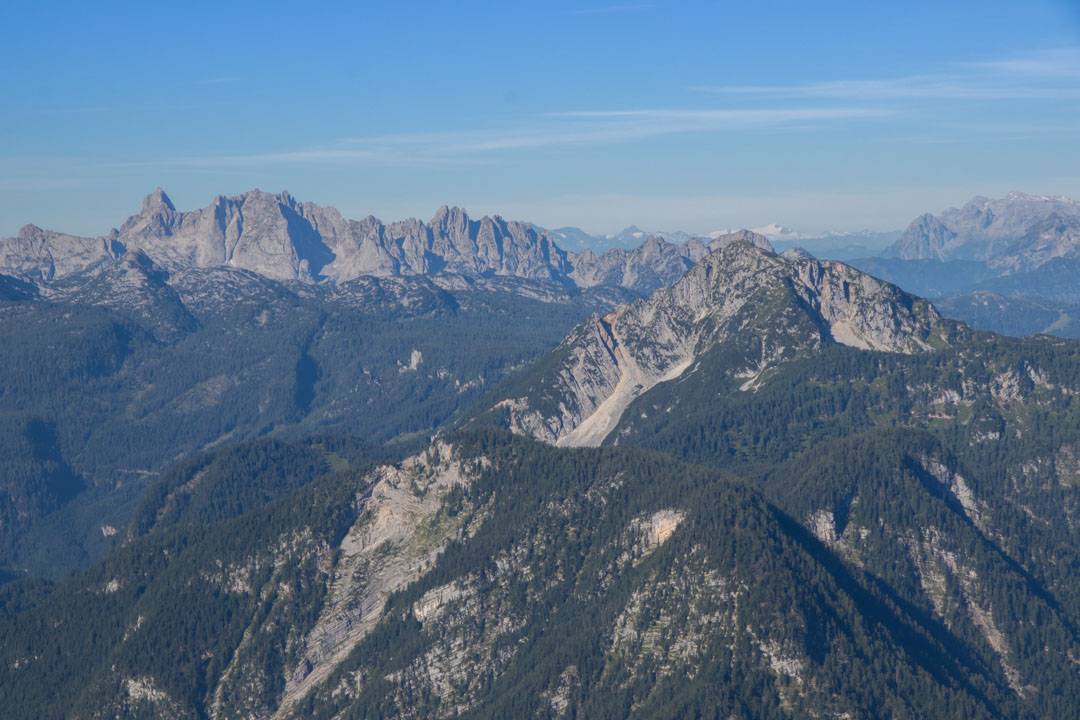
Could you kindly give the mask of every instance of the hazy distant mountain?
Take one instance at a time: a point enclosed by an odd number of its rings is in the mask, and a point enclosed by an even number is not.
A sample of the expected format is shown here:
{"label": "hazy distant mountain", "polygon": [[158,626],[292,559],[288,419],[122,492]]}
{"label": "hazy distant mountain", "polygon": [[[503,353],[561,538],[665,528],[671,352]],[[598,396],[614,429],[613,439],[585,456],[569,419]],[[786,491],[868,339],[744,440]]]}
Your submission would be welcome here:
{"label": "hazy distant mountain", "polygon": [[914,220],[886,254],[900,259],[965,260],[983,261],[1003,271],[1013,271],[1037,267],[1055,257],[1080,257],[1080,202],[1063,197],[1038,196],[1015,192],[1000,199],[976,197],[961,207],[947,209],[937,216],[926,214]]}
{"label": "hazy distant mountain", "polygon": [[871,275],[897,285],[909,292],[925,298],[934,299],[974,288],[984,281],[997,277],[998,273],[981,262],[960,260],[945,261],[937,260],[904,260],[896,258],[865,257],[846,261],[851,265]]}
{"label": "hazy distant mountain", "polygon": [[1040,334],[1049,334],[1067,338],[1080,338],[1080,304],[1069,304],[1034,296],[998,294],[987,290],[977,290],[969,293],[952,295],[936,301],[936,305],[945,316],[962,321],[977,329],[1018,337]]}
{"label": "hazy distant mountain", "polygon": [[570,226],[546,230],[536,226],[539,231],[548,233],[560,247],[570,252],[580,252],[587,249],[602,251],[617,246],[609,241],[605,237],[591,234],[579,228]]}
{"label": "hazy distant mountain", "polygon": [[795,248],[801,248],[822,259],[839,260],[846,261],[859,258],[866,258],[878,255],[897,240],[902,233],[898,231],[865,231],[827,233],[820,236],[808,236],[793,240],[789,239],[770,239],[774,247],[779,251]]}
{"label": "hazy distant mountain", "polygon": [[659,288],[670,286],[711,251],[735,241],[744,241],[766,249],[771,249],[768,239],[751,231],[742,230],[708,239],[692,238],[680,243],[670,241],[658,235],[648,235],[643,243],[633,249],[614,248],[599,255],[587,250],[572,256],[573,272],[570,277],[579,287],[616,286],[647,294]]}
{"label": "hazy distant mountain", "polygon": [[[753,232],[767,237],[775,250],[779,252],[795,248],[800,248],[819,258],[837,260],[844,260],[874,256],[896,241],[901,231],[874,231],[870,230],[848,231],[831,231],[823,233],[804,233],[776,223],[771,223],[765,226],[750,228]],[[731,231],[715,231],[709,234],[715,236]]]}

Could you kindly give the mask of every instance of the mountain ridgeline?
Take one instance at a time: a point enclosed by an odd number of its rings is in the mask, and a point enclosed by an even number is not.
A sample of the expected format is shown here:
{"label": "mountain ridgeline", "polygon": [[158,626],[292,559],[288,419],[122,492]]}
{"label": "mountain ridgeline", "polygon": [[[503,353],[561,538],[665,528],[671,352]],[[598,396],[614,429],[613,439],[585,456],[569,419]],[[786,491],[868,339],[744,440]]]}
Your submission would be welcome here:
{"label": "mountain ridgeline", "polygon": [[925,214],[916,219],[888,251],[888,255],[904,259],[963,260],[987,261],[992,267],[1015,271],[1035,268],[1056,257],[1080,257],[1080,202],[1062,197],[1034,196],[1014,191],[1000,200],[978,196],[959,208],[951,208],[938,215]]}
{"label": "mountain ridgeline", "polygon": [[599,445],[612,432],[632,402],[662,382],[685,380],[707,366],[701,363],[705,356],[723,354],[731,365],[727,375],[742,392],[753,389],[783,362],[807,356],[827,344],[838,343],[858,348],[913,353],[947,345],[958,329],[943,321],[932,305],[842,264],[802,257],[781,256],[745,242],[733,242],[707,256],[672,287],[581,325],[556,351],[550,362],[538,365],[539,375],[532,380],[520,375],[513,381],[525,394],[500,400],[491,410],[506,416],[508,429],[561,445]]}
{"label": "mountain ridgeline", "polygon": [[[298,201],[286,192],[275,194],[255,190],[233,197],[218,196],[207,208],[180,212],[160,188],[144,199],[140,212],[106,235],[96,239],[77,237],[26,225],[16,237],[0,240],[0,272],[32,281],[51,281],[95,269],[125,256],[142,255],[167,273],[192,268],[226,267],[253,271],[269,279],[310,283],[324,280],[341,283],[363,277],[427,276],[445,272],[476,276],[514,277],[586,288],[602,285],[616,285],[647,292],[674,281],[711,248],[742,235],[737,233],[713,239],[688,237],[681,244],[645,235],[645,245],[635,252],[616,248],[598,257],[588,248],[580,254],[566,252],[556,244],[553,234],[530,223],[509,221],[497,216],[473,220],[460,208],[441,207],[429,223],[413,219],[386,224],[371,216],[358,220],[347,219],[336,209]],[[765,237],[755,236],[755,241],[767,246]]]}
{"label": "mountain ridgeline", "polygon": [[[911,718],[1057,718],[1080,712],[1080,344],[1054,337],[1003,338],[946,318],[930,302],[845,264],[794,251],[777,254],[753,232],[676,243],[653,237],[634,250],[564,253],[535,226],[441,211],[431,223],[333,225],[330,212],[280,196],[243,196],[186,214],[156,193],[122,229],[96,242],[28,230],[6,248],[1,323],[12,341],[5,349],[3,484],[0,505],[6,563],[21,576],[0,586],[0,695],[11,718]],[[1027,271],[993,273],[1002,283]],[[61,573],[45,570],[73,554]]]}

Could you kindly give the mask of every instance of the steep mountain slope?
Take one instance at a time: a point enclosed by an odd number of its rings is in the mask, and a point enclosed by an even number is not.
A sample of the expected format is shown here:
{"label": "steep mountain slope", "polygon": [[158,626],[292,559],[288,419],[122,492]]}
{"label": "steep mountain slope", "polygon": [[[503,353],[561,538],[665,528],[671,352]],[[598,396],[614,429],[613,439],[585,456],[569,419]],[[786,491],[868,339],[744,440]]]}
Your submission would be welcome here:
{"label": "steep mountain slope", "polygon": [[800,257],[783,257],[741,240],[727,244],[706,257],[672,287],[579,326],[531,380],[519,380],[515,386],[526,395],[505,397],[493,408],[514,431],[562,445],[599,445],[615,427],[631,402],[655,386],[678,378],[702,357],[720,346],[735,354],[727,375],[740,378],[743,390],[752,388],[775,366],[830,343],[897,352],[919,352],[944,343],[950,330],[930,305],[847,266]]}
{"label": "steep mountain slope", "polygon": [[[397,464],[371,466],[361,453],[329,473],[318,465],[341,450],[315,445],[295,449],[311,469],[299,488],[237,513],[176,515],[166,524],[153,524],[103,563],[39,598],[5,595],[0,679],[12,718],[136,716],[171,717],[552,717],[793,716],[994,717],[1027,715],[998,672],[958,653],[954,640],[858,571],[847,570],[828,549],[756,493],[725,476],[631,449],[564,451],[502,434],[470,433],[446,440]],[[187,488],[192,508],[227,480],[220,463],[241,461],[235,476],[253,461],[234,454],[188,470],[165,488],[151,509],[175,506],[174,493]],[[1047,694],[1046,709],[1068,709],[1069,696]],[[288,457],[273,449],[264,457],[271,467]]]}
{"label": "steep mountain slope", "polygon": [[768,494],[847,561],[879,578],[899,597],[931,616],[985,663],[1020,697],[1033,698],[1032,686],[1061,680],[1054,663],[1075,656],[1080,599],[1070,578],[1078,564],[1080,494],[1072,459],[1080,433],[1076,403],[1078,346],[1062,341],[1012,341],[984,338],[926,355],[871,354],[836,345],[814,358],[788,364],[753,392],[739,392],[721,380],[722,357],[706,358],[704,371],[659,388],[631,405],[613,436],[620,445],[643,445],[759,478]]}

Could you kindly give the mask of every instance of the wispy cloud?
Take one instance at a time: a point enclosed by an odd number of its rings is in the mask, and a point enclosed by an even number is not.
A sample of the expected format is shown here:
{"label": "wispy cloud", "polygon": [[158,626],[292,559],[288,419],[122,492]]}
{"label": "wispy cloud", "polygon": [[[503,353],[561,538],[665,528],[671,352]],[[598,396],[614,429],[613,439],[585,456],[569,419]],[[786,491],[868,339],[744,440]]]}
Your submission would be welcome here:
{"label": "wispy cloud", "polygon": [[138,165],[225,166],[296,163],[344,163],[374,165],[414,165],[489,161],[498,152],[546,148],[560,148],[605,145],[639,141],[662,136],[799,126],[865,119],[886,116],[890,111],[875,108],[836,107],[830,108],[729,109],[725,110],[673,109],[582,110],[547,113],[534,124],[493,130],[394,134],[346,138],[324,146],[262,153],[201,156],[158,161]]}
{"label": "wispy cloud", "polygon": [[978,62],[967,63],[963,65],[978,70],[1004,74],[1045,78],[1080,78],[1080,48],[1058,48],[1040,51],[1025,57],[1018,57]]}
{"label": "wispy cloud", "polygon": [[642,120],[664,123],[671,123],[673,127],[685,127],[683,123],[699,123],[712,127],[720,125],[734,126],[763,123],[779,123],[808,120],[828,120],[873,117],[877,117],[888,113],[880,109],[839,107],[835,108],[750,109],[699,110],[663,109],[605,110],[566,111],[547,114],[551,117],[594,119],[619,119]]}
{"label": "wispy cloud", "polygon": [[913,100],[918,99],[945,100],[1068,99],[1080,98],[1080,83],[1068,81],[1080,78],[1080,50],[1062,49],[1037,53],[1029,56],[958,64],[943,72],[878,79],[845,79],[794,84],[696,86],[693,90],[709,94],[816,99],[842,99],[867,101]]}

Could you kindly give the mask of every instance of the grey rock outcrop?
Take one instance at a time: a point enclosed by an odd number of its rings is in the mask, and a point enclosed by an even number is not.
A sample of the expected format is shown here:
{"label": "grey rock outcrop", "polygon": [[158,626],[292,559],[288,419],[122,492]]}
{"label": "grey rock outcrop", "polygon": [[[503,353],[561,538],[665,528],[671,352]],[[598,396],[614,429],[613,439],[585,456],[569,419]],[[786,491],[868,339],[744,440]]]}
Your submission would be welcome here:
{"label": "grey rock outcrop", "polygon": [[85,270],[117,256],[118,248],[107,238],[87,238],[45,230],[33,225],[26,225],[13,237],[0,241],[0,271],[34,281],[49,281]]}

